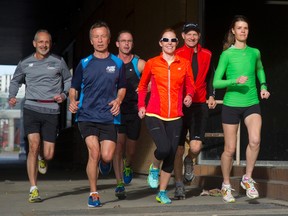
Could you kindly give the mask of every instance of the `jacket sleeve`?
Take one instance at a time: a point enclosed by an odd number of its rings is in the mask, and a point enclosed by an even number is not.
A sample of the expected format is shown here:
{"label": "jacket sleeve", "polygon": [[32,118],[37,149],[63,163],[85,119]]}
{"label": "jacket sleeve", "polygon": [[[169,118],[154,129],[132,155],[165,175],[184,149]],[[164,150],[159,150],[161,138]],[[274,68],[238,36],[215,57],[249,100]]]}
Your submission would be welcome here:
{"label": "jacket sleeve", "polygon": [[226,55],[224,50],[220,56],[220,57],[217,68],[214,75],[213,83],[213,87],[216,89],[222,89],[230,86],[237,85],[236,80],[237,79],[231,79],[227,80],[227,79],[224,80],[223,78],[227,68],[228,62],[228,58],[227,53]]}
{"label": "jacket sleeve", "polygon": [[213,80],[215,72],[215,68],[212,60],[212,57],[209,65],[208,73],[206,77],[207,87],[208,97],[212,96],[215,97],[215,88],[213,86]]}
{"label": "jacket sleeve", "polygon": [[264,70],[261,59],[261,55],[259,50],[256,51],[258,51],[257,56],[257,60],[256,71],[258,79],[260,83],[260,87],[262,91],[264,89],[267,90],[266,78]]}
{"label": "jacket sleeve", "polygon": [[146,64],[145,65],[144,69],[142,73],[138,87],[138,109],[142,107],[146,107],[146,106],[145,102],[148,90],[148,85],[150,81],[151,77],[151,67],[152,65],[151,60],[148,60]]}
{"label": "jacket sleeve", "polygon": [[187,61],[187,65],[186,68],[187,68],[186,72],[185,85],[186,91],[185,91],[187,96],[188,94],[192,97],[194,96],[196,89],[195,85],[194,78],[191,65],[190,62]]}
{"label": "jacket sleeve", "polygon": [[63,80],[63,92],[67,94],[69,92],[71,85],[72,76],[66,63],[62,57],[61,59],[61,69],[62,67],[61,73]]}
{"label": "jacket sleeve", "polygon": [[17,94],[22,84],[25,84],[25,75],[23,71],[21,66],[21,62],[20,61],[16,68],[12,79],[10,82],[9,90],[9,94],[8,98],[10,101],[10,98],[16,97]]}

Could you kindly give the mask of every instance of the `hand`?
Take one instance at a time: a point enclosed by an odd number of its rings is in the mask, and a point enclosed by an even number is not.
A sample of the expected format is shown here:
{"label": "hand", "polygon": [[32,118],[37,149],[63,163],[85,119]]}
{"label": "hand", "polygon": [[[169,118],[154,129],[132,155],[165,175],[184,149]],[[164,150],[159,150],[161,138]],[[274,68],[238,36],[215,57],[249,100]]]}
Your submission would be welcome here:
{"label": "hand", "polygon": [[116,97],[116,99],[110,102],[109,105],[112,106],[111,110],[110,110],[113,116],[117,116],[120,112],[120,107],[121,103]]}
{"label": "hand", "polygon": [[9,102],[8,100],[9,105],[11,108],[15,106],[17,102],[16,98],[15,97],[11,97],[13,98],[10,98]]}
{"label": "hand", "polygon": [[71,101],[70,99],[69,110],[71,113],[76,113],[78,111],[78,107],[79,101],[74,101],[76,100]]}
{"label": "hand", "polygon": [[61,93],[60,95],[53,96],[55,97],[53,99],[58,103],[62,103],[66,98],[67,97],[63,94],[65,93]]}
{"label": "hand", "polygon": [[270,95],[270,94],[267,90],[263,89],[263,91],[262,89],[260,93],[261,99],[268,99]]}
{"label": "hand", "polygon": [[240,76],[236,81],[237,84],[244,84],[248,79],[248,77],[246,76]]}
{"label": "hand", "polygon": [[209,109],[214,109],[216,107],[217,103],[213,96],[209,96],[209,98],[207,104]]}
{"label": "hand", "polygon": [[146,111],[145,107],[141,107],[138,112],[138,115],[140,119],[143,119],[145,117]]}
{"label": "hand", "polygon": [[190,107],[192,103],[192,97],[190,95],[186,95],[186,97],[185,97],[183,102],[186,107]]}

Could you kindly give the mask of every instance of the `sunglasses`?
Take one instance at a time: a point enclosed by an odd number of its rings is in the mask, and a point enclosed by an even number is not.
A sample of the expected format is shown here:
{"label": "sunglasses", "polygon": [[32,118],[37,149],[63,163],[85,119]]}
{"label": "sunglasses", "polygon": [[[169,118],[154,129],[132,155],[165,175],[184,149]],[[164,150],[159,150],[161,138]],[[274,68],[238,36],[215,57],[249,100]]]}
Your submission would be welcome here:
{"label": "sunglasses", "polygon": [[178,38],[170,38],[172,39],[166,38],[161,38],[160,41],[163,42],[174,42],[174,43],[178,42]]}

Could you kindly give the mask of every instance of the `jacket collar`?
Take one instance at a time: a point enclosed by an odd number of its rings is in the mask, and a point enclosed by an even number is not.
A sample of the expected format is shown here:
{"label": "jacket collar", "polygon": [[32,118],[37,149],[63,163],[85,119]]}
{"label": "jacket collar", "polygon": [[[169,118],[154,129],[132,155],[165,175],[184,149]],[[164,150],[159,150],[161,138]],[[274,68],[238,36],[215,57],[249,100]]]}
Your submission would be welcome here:
{"label": "jacket collar", "polygon": [[[185,43],[184,46],[183,46],[185,50],[190,51],[188,52],[193,52],[194,54],[194,48],[188,47]],[[201,51],[202,47],[198,42],[197,47],[197,53]]]}
{"label": "jacket collar", "polygon": [[[177,61],[179,61],[179,57],[175,52],[174,54],[174,62]],[[163,57],[163,52],[161,52],[160,55],[161,59],[165,61],[166,61]]]}

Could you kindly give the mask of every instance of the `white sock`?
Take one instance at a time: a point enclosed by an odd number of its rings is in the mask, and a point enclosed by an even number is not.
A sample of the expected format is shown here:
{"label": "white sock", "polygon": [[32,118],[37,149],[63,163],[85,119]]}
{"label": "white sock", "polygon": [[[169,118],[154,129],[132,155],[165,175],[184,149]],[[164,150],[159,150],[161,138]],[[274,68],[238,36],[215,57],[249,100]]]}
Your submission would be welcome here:
{"label": "white sock", "polygon": [[226,184],[222,183],[222,187],[226,187],[227,188],[231,187],[231,184]]}
{"label": "white sock", "polygon": [[35,189],[37,189],[37,186],[31,186],[30,188],[30,192],[31,192]]}
{"label": "white sock", "polygon": [[98,192],[90,192],[90,196],[92,196],[92,194],[98,194]]}
{"label": "white sock", "polygon": [[38,156],[38,160],[43,160],[43,158],[40,154]]}

